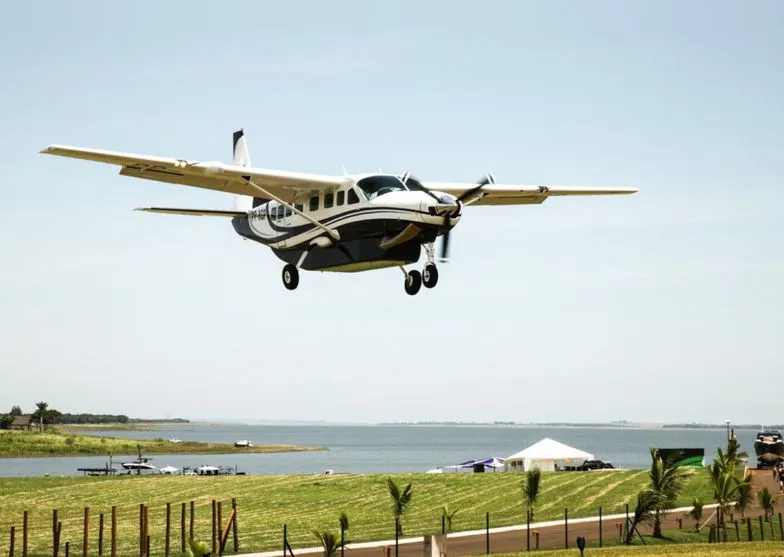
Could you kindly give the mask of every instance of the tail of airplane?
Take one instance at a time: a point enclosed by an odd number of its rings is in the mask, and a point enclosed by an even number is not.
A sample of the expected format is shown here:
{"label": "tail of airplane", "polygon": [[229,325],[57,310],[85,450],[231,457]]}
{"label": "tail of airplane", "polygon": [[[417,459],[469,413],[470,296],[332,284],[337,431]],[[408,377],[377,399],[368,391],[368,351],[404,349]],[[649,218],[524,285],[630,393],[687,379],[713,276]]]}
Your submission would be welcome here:
{"label": "tail of airplane", "polygon": [[[251,167],[251,161],[245,137],[244,130],[241,129],[234,132],[233,137],[233,163],[238,166]],[[248,211],[255,207],[269,201],[264,198],[253,197],[245,195],[235,195],[234,208],[238,211]]]}

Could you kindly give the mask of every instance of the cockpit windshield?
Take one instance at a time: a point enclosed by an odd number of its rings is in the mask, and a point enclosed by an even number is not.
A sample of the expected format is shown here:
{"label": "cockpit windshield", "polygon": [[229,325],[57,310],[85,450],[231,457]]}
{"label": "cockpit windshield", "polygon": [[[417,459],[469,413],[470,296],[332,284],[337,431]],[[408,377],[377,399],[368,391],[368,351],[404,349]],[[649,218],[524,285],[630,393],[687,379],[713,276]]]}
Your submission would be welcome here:
{"label": "cockpit windshield", "polygon": [[406,191],[406,188],[403,184],[400,179],[394,176],[386,175],[380,176],[371,176],[357,181],[357,185],[362,191],[369,201],[381,195],[396,191]]}
{"label": "cockpit windshield", "polygon": [[408,174],[405,178],[404,182],[408,190],[415,191],[427,191],[421,182],[412,176]]}

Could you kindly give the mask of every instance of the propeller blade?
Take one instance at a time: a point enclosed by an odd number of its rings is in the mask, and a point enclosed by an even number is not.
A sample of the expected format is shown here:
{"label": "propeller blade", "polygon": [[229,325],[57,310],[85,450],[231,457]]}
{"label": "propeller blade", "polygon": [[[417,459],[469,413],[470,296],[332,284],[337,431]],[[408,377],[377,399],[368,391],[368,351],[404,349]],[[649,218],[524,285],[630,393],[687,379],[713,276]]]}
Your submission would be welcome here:
{"label": "propeller blade", "polygon": [[486,185],[490,184],[495,183],[494,177],[489,172],[478,184],[477,186],[465,192],[458,197],[458,201],[463,202],[479,193]]}

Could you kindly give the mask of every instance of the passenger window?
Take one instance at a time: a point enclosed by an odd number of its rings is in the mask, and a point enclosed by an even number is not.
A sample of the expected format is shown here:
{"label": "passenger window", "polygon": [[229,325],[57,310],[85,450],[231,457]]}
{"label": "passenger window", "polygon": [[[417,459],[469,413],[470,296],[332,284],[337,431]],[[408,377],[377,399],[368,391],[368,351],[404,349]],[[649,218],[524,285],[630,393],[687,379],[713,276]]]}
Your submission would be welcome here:
{"label": "passenger window", "polygon": [[336,205],[340,206],[344,205],[345,201],[345,191],[340,190],[342,191],[337,192],[337,200]]}
{"label": "passenger window", "polygon": [[303,211],[304,206],[302,205],[304,204],[294,204],[294,206],[299,212]]}
{"label": "passenger window", "polygon": [[333,206],[334,202],[334,194],[332,193],[326,193],[324,199],[324,208],[330,208]]}
{"label": "passenger window", "polygon": [[353,188],[348,190],[348,204],[355,204],[359,202],[359,198],[357,194]]}
{"label": "passenger window", "polygon": [[310,198],[309,208],[312,212],[318,210],[319,204],[319,200],[318,196],[315,196]]}

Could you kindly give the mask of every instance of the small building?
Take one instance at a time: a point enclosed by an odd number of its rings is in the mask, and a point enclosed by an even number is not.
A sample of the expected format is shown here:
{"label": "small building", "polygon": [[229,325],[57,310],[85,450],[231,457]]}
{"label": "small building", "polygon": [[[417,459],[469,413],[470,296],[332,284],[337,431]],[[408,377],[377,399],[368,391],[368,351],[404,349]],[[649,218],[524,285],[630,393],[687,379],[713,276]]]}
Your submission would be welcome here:
{"label": "small building", "polygon": [[16,430],[31,430],[34,425],[32,415],[28,414],[14,416],[14,420],[9,429]]}

